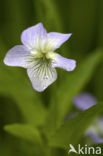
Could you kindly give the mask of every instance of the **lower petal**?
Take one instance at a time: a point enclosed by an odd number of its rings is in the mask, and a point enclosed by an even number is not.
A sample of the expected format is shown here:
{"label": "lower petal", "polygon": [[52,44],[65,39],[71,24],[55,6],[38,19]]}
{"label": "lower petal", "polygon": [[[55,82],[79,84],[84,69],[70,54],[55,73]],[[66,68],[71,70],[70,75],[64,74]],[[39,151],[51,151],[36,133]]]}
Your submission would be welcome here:
{"label": "lower petal", "polygon": [[41,59],[35,59],[35,61],[32,67],[28,68],[27,72],[30,79],[32,83],[33,88],[39,92],[42,92],[43,91],[51,84],[57,79],[57,74],[55,69],[53,68],[52,67],[50,62],[48,61],[45,62]]}
{"label": "lower petal", "polygon": [[52,65],[55,69],[55,67],[61,68],[68,71],[73,71],[75,69],[76,65],[76,61],[74,60],[65,58],[58,54],[55,54],[55,55]]}
{"label": "lower petal", "polygon": [[9,66],[17,66],[27,68],[28,64],[28,58],[30,57],[27,57],[31,54],[30,53],[26,47],[22,45],[17,45],[19,46],[16,46],[9,50],[6,55],[4,59],[4,63]]}

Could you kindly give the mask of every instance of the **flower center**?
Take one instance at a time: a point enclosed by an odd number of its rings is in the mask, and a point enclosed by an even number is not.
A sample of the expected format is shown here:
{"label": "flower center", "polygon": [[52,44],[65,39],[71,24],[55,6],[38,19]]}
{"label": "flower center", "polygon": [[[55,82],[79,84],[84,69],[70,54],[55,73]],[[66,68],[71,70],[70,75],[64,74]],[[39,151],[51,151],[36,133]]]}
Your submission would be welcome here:
{"label": "flower center", "polygon": [[54,52],[46,51],[41,50],[37,50],[35,54],[34,53],[36,59],[37,58],[42,58],[44,60],[52,60],[54,56]]}

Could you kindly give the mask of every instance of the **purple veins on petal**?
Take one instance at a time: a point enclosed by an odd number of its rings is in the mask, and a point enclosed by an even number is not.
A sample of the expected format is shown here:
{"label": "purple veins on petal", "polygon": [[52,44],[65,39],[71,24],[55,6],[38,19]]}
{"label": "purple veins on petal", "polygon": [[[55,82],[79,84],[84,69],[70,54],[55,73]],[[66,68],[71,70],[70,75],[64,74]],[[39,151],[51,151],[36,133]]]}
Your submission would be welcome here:
{"label": "purple veins on petal", "polygon": [[[38,91],[41,92],[45,89],[52,83],[57,79],[57,73],[55,69],[51,67],[51,66],[50,62],[45,62],[45,64],[41,61],[43,60],[39,61],[41,60],[35,60],[35,63],[33,67],[27,69],[27,72],[30,79],[32,83],[33,88]],[[37,62],[40,61],[39,63]]]}
{"label": "purple veins on petal", "polygon": [[57,67],[62,68],[68,71],[71,71],[75,69],[76,65],[76,61],[69,59],[64,58],[58,54],[57,54],[53,51],[56,50],[58,48],[66,41],[70,38],[71,34],[65,34],[53,32],[49,33],[48,34],[45,28],[44,28],[42,23],[38,23],[37,25],[30,27],[23,31],[21,35],[21,40],[23,44],[23,45],[18,46],[20,45],[14,47],[8,51],[4,59],[4,63],[7,65],[12,66],[17,66],[27,68],[27,73],[34,89],[40,92],[43,91],[51,84],[57,79],[57,74],[55,68]]}

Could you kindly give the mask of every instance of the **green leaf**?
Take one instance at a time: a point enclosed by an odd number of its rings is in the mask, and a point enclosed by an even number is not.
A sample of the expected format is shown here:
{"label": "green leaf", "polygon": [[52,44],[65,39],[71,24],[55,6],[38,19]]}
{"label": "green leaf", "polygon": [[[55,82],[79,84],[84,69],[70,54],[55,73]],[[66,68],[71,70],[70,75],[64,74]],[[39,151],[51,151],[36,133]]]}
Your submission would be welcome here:
{"label": "green leaf", "polygon": [[36,155],[34,154],[39,155],[48,156],[50,152],[49,147],[47,147],[47,146],[43,140],[42,136],[39,131],[38,129],[33,126],[26,124],[10,124],[12,125],[8,125],[4,126],[4,130],[13,135],[16,137],[17,137],[24,140],[25,141],[27,142],[24,142],[29,144],[25,144],[27,148],[26,147],[25,152],[29,152],[29,150],[31,150],[30,153]]}
{"label": "green leaf", "polygon": [[69,144],[76,145],[80,143],[79,141],[80,141],[83,135],[86,130],[90,125],[96,117],[102,113],[103,113],[103,110],[101,108],[103,107],[103,103],[98,103],[98,104],[92,107],[84,112],[82,112],[77,116],[69,120],[62,125],[50,139],[49,145],[50,144],[52,146],[57,147],[68,148],[68,146]]}
{"label": "green leaf", "polygon": [[46,111],[44,107],[42,102],[41,101],[40,96],[34,91],[30,85],[31,85],[30,81],[29,80],[29,85],[27,80],[24,79],[26,78],[22,76],[19,71],[15,68],[12,71],[12,69],[10,66],[9,68],[1,64],[0,75],[0,93],[11,97],[14,99],[19,108],[21,112],[24,116],[24,119],[28,122],[34,125],[38,125],[43,124],[43,123],[45,119]]}
{"label": "green leaf", "polygon": [[[81,91],[84,86],[86,86],[86,85],[90,80],[92,76],[96,70],[98,65],[103,58],[103,54],[101,50],[97,50],[97,51],[88,56],[89,57],[85,59],[81,65],[78,65],[79,63],[77,62],[77,68],[74,72],[69,74],[64,81],[66,83],[63,83],[60,87],[59,89],[58,87],[58,105],[59,119],[60,121],[64,119],[66,114],[67,114],[68,111],[71,106],[72,103],[71,102],[73,97]],[[65,92],[62,91],[64,90]]]}
{"label": "green leaf", "polygon": [[24,139],[33,143],[35,143],[36,142],[41,144],[42,142],[42,140],[38,130],[35,128],[29,125],[25,124],[13,124],[9,125],[6,125],[4,128],[4,130],[17,137]]}
{"label": "green leaf", "polygon": [[89,82],[99,63],[103,58],[103,54],[102,54],[101,50],[99,50],[95,52],[88,56],[89,57],[85,59],[82,64],[79,65],[79,62],[77,62],[77,69],[73,72],[68,73],[67,78],[63,77],[62,84],[59,85],[57,91],[53,93],[51,105],[49,110],[48,113],[47,121],[45,127],[45,133],[47,136],[48,137],[53,134],[55,130],[59,127],[64,119],[68,113],[69,110],[72,105],[72,98],[81,91],[84,86]]}

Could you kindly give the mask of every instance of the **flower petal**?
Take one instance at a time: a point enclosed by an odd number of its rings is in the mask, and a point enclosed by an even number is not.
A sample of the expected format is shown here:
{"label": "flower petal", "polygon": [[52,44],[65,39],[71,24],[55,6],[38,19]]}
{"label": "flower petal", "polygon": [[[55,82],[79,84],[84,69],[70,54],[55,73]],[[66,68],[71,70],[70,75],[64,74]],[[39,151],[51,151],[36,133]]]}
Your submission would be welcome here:
{"label": "flower petal", "polygon": [[101,118],[96,119],[93,123],[87,130],[85,134],[85,136],[90,136],[92,140],[96,143],[102,143],[103,141],[103,117],[99,117]]}
{"label": "flower petal", "polygon": [[47,34],[47,33],[42,24],[43,23],[40,23],[36,25],[29,28],[28,28],[22,32],[21,39],[21,40],[24,45],[30,49],[35,49],[33,50],[40,48],[44,48],[45,42],[46,42]]}
{"label": "flower petal", "polygon": [[55,54],[54,59],[52,65],[55,69],[55,67],[61,68],[65,70],[70,71],[74,70],[76,66],[76,61],[74,60],[65,58],[58,54]]}
{"label": "flower petal", "polygon": [[47,40],[46,49],[51,50],[49,51],[53,51],[60,47],[60,46],[70,38],[72,34],[65,34],[53,32],[51,32],[47,34]]}
{"label": "flower petal", "polygon": [[96,98],[91,95],[92,94],[86,93],[82,93],[79,95],[74,97],[73,100],[74,105],[78,108],[82,110],[85,110],[91,107],[96,104],[97,104],[97,102]]}
{"label": "flower petal", "polygon": [[103,143],[103,138],[100,137],[100,135],[99,137],[97,133],[91,131],[86,134],[84,135],[86,136],[90,136],[90,137],[93,141],[95,143]]}
{"label": "flower petal", "polygon": [[[94,122],[92,125],[87,129],[87,131],[85,132],[85,136],[90,136],[91,139],[96,143],[102,143],[103,142],[103,129],[102,128],[100,129],[100,127],[98,127],[98,123],[95,123],[99,121],[99,119]],[[102,124],[103,124],[103,123]],[[99,128],[99,129],[98,128]]]}
{"label": "flower petal", "polygon": [[32,83],[33,88],[39,92],[40,92],[44,91],[47,87],[57,79],[57,74],[55,69],[53,68],[52,67],[50,62],[49,61],[45,62],[44,63],[42,59],[35,59],[34,65],[32,67],[28,68],[27,72],[30,79]]}
{"label": "flower petal", "polygon": [[9,50],[6,55],[4,59],[4,63],[9,66],[18,66],[26,68],[28,65],[28,57],[30,54],[30,53],[26,47],[22,45],[18,45],[14,47]]}
{"label": "flower petal", "polygon": [[91,139],[96,143],[103,143],[103,138],[99,137],[96,133],[92,133],[91,131],[90,135]]}

